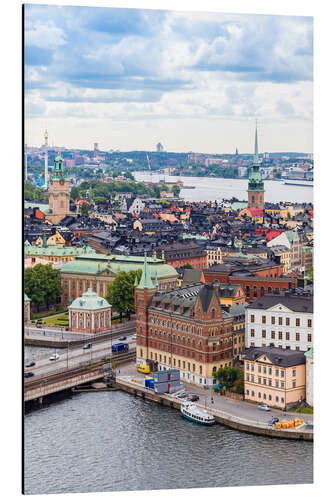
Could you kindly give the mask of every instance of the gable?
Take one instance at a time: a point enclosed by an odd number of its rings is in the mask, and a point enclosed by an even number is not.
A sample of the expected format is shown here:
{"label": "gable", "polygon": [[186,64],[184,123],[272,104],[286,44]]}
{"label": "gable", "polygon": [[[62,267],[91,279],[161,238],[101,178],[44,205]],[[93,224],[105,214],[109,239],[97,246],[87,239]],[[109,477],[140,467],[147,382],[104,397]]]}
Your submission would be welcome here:
{"label": "gable", "polygon": [[282,304],[279,303],[267,309],[267,311],[272,312],[287,313],[291,313],[295,312],[289,309],[289,308]]}
{"label": "gable", "polygon": [[262,362],[270,364],[272,364],[272,363],[269,358],[268,358],[266,354],[263,354],[259,356],[256,360],[258,362]]}

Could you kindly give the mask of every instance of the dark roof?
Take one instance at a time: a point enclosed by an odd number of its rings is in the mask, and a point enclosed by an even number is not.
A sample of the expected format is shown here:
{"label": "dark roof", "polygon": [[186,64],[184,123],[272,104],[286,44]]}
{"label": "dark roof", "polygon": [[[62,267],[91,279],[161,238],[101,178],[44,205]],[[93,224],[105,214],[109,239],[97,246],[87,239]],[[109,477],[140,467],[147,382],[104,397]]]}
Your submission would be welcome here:
{"label": "dark roof", "polygon": [[244,354],[244,359],[254,361],[264,353],[270,361],[275,365],[287,368],[288,367],[304,364],[307,363],[303,352],[290,349],[283,349],[275,347],[253,347],[245,349]]}
{"label": "dark roof", "polygon": [[255,301],[250,304],[249,309],[263,309],[265,310],[278,304],[282,304],[289,309],[295,312],[313,313],[313,296],[304,296],[291,293],[290,294],[266,294],[261,297]]}
{"label": "dark roof", "polygon": [[183,285],[195,283],[201,282],[200,281],[203,271],[202,270],[190,269],[184,269],[183,281]]}

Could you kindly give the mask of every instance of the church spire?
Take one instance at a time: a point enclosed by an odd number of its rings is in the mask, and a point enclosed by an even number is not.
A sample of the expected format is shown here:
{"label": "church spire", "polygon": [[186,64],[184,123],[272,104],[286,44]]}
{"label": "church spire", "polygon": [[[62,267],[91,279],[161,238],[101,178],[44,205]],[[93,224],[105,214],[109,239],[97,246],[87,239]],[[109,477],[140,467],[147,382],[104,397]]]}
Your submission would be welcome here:
{"label": "church spire", "polygon": [[146,288],[151,289],[155,288],[151,278],[147,262],[147,256],[145,251],[144,258],[144,265],[142,274],[140,282],[137,288],[142,289]]}

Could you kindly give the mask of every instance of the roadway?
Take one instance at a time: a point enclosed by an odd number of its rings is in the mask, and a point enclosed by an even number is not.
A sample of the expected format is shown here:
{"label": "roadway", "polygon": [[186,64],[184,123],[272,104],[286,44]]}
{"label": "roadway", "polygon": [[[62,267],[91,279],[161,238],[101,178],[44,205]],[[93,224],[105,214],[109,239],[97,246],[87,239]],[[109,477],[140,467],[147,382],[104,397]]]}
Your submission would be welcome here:
{"label": "roadway", "polygon": [[[252,422],[266,424],[275,416],[280,420],[286,418],[290,419],[296,416],[310,423],[313,422],[313,414],[306,414],[286,412],[276,409],[271,408],[270,411],[264,411],[259,409],[257,404],[235,400],[221,396],[213,391],[190,385],[185,382],[184,387],[187,392],[198,395],[199,399],[196,403],[206,407],[208,411],[210,408],[220,410],[234,417],[250,420]],[[144,383],[145,376],[137,371],[132,362],[131,364],[123,365],[121,369],[121,375],[116,378],[127,380],[135,379],[137,383]],[[211,399],[213,397],[213,404]]]}
{"label": "roadway", "polygon": [[[119,336],[122,336],[121,331],[118,336],[114,338],[102,341],[92,343],[92,347],[89,349],[83,349],[83,346],[77,347],[70,349],[62,349],[62,352],[57,352],[59,359],[52,361],[48,360],[51,356],[49,355],[37,361],[35,365],[31,367],[25,367],[25,372],[30,372],[34,373],[34,377],[26,378],[26,381],[41,377],[58,370],[77,367],[80,363],[87,362],[92,362],[103,357],[107,357],[110,356],[111,346],[117,342],[120,342]],[[132,338],[133,335],[128,335],[125,342],[129,344],[129,350],[135,349],[137,341]]]}

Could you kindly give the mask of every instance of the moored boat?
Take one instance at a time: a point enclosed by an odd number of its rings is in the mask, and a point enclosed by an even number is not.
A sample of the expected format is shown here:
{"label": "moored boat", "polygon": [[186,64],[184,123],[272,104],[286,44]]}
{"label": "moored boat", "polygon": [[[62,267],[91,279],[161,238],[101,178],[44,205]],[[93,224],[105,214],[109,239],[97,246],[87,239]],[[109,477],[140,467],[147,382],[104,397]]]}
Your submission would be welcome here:
{"label": "moored boat", "polygon": [[205,410],[199,408],[191,402],[187,401],[181,404],[181,413],[183,417],[193,422],[205,425],[211,425],[215,423],[215,418]]}

